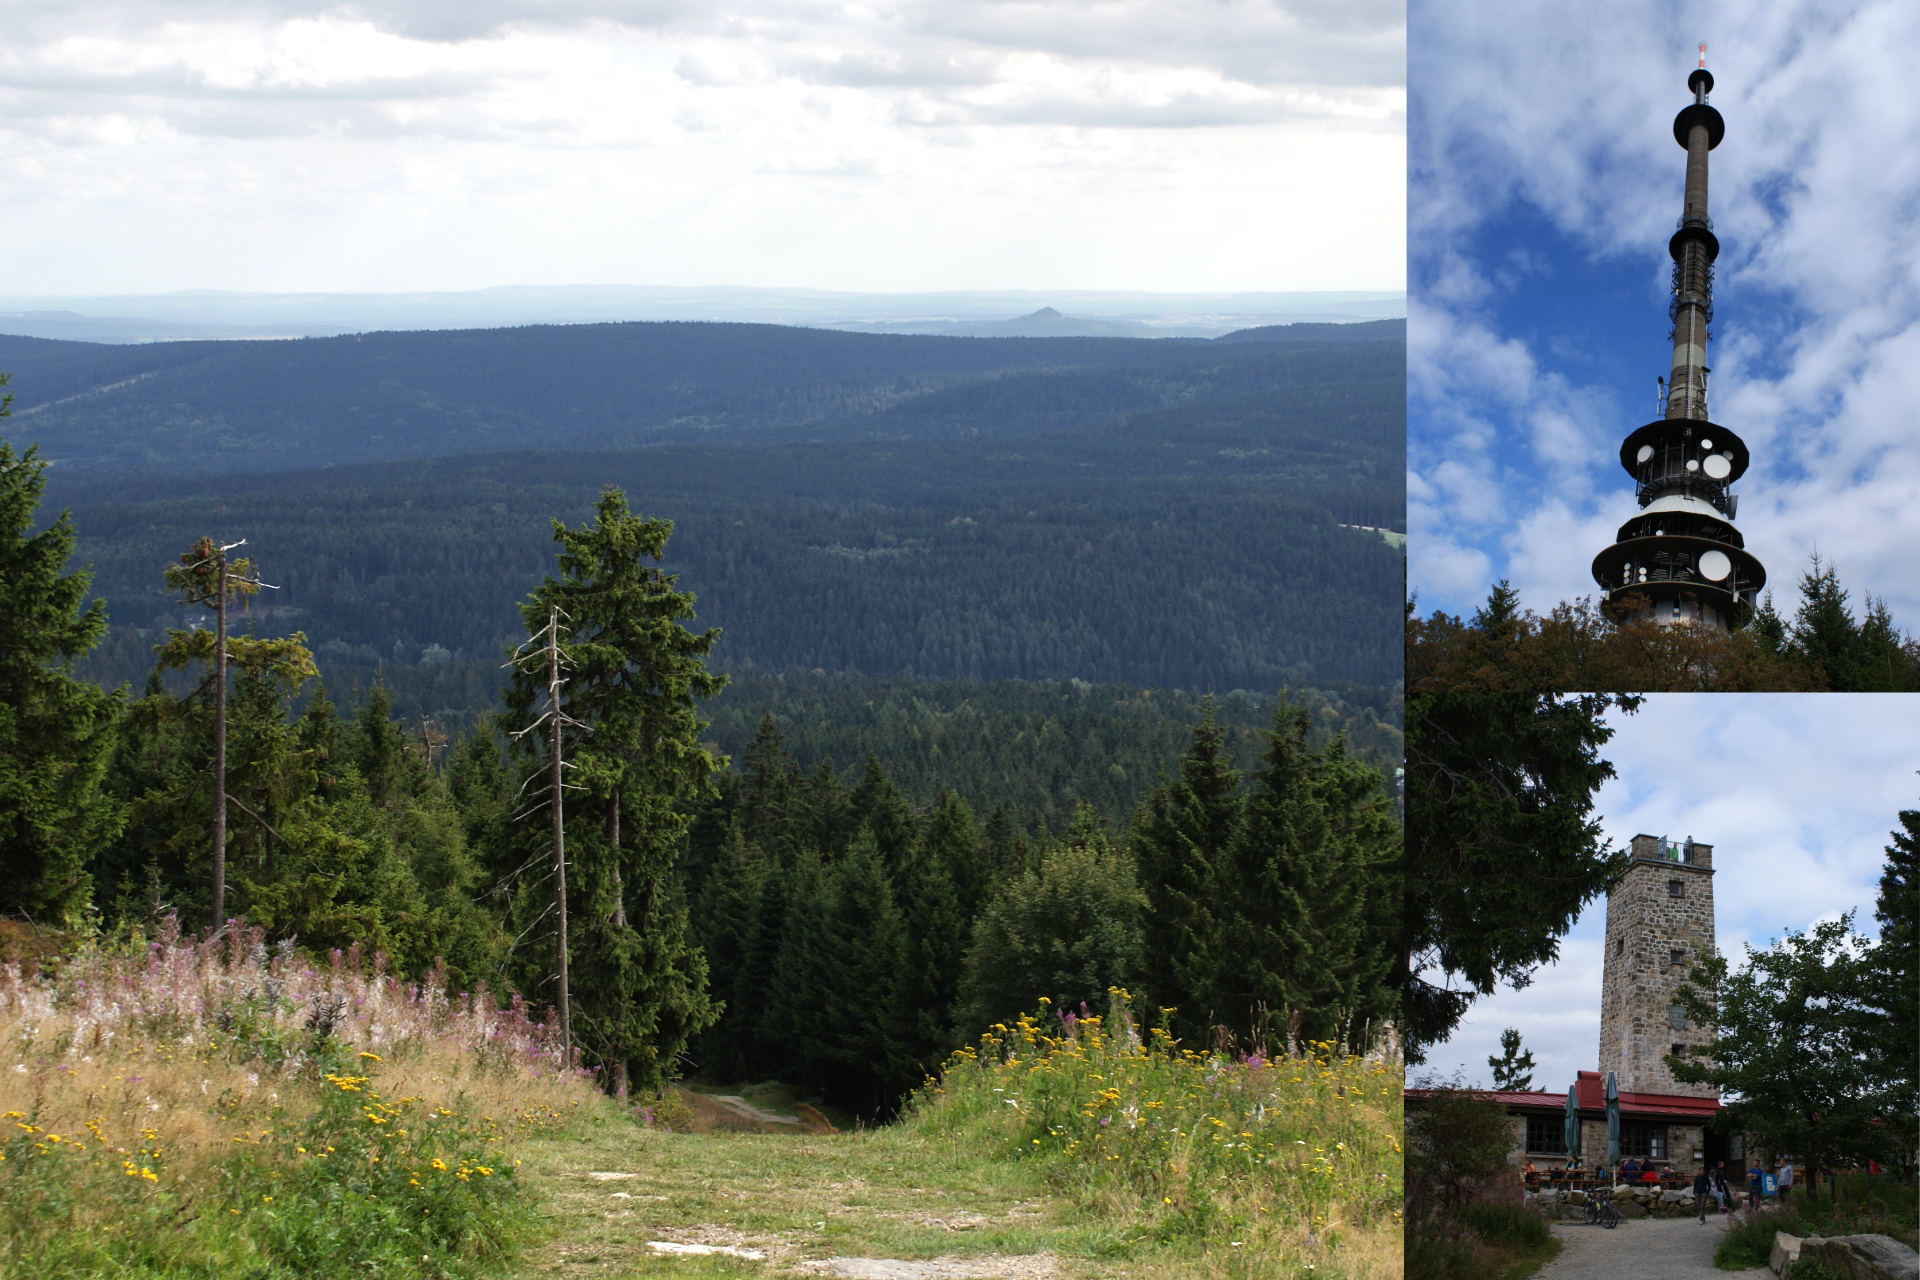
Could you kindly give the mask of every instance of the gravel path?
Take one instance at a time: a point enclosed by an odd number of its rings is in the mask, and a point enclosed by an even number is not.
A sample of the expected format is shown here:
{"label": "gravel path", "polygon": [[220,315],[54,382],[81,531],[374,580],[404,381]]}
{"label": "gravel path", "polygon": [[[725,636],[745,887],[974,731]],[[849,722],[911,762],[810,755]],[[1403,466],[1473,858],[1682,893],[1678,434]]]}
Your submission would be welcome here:
{"label": "gravel path", "polygon": [[1724,1230],[1711,1214],[1705,1226],[1692,1216],[1675,1219],[1628,1219],[1612,1230],[1582,1223],[1560,1223],[1551,1227],[1564,1246],[1560,1255],[1540,1268],[1538,1280],[1673,1280],[1720,1280],[1735,1275],[1754,1277],[1769,1273],[1765,1267],[1742,1272],[1722,1272],[1712,1262],[1713,1250]]}

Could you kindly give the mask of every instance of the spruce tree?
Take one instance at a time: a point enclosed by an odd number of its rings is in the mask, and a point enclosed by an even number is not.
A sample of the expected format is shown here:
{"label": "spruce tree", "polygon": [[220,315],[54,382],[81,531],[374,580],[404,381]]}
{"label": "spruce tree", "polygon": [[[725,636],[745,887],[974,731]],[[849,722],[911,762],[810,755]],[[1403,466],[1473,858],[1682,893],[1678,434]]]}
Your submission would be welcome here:
{"label": "spruce tree", "polygon": [[942,790],[923,820],[922,840],[926,849],[945,866],[956,896],[957,909],[963,922],[976,917],[994,881],[988,842],[965,799],[955,792]]}
{"label": "spruce tree", "polygon": [[802,782],[799,772],[786,749],[784,739],[770,713],[764,713],[744,754],[745,772],[739,784],[739,801],[745,839],[771,855],[788,839],[796,797]]}
{"label": "spruce tree", "polygon": [[1263,768],[1254,774],[1244,821],[1221,865],[1216,887],[1221,940],[1207,974],[1225,1025],[1255,1045],[1274,1042],[1297,1014],[1300,1038],[1353,1045],[1363,1025],[1388,1017],[1392,1005],[1390,939],[1378,925],[1382,895],[1370,891],[1399,855],[1400,840],[1376,772],[1349,759],[1339,738],[1318,753],[1308,750],[1309,714],[1282,701],[1276,711]]}
{"label": "spruce tree", "polygon": [[835,980],[822,904],[829,894],[828,872],[817,853],[808,846],[769,879],[756,919],[756,930],[749,949],[749,964],[756,969],[770,942],[773,954],[766,960],[763,1001],[754,1034],[755,1075],[760,1078],[780,1078],[805,1090],[823,1089],[831,1074],[823,1011],[828,988]]}
{"label": "spruce tree", "polygon": [[710,995],[725,1012],[700,1037],[699,1068],[712,1081],[743,1081],[751,1078],[754,1025],[762,1009],[764,993],[754,986],[749,961],[766,867],[760,847],[748,844],[740,821],[730,824],[727,840],[698,900],[694,919],[697,936],[709,966]]}
{"label": "spruce tree", "polygon": [[1788,655],[1810,669],[1817,676],[1824,676],[1817,687],[1835,690],[1855,690],[1863,688],[1865,674],[1860,630],[1848,607],[1848,592],[1840,583],[1833,562],[1823,562],[1817,552],[1812,557],[1812,567],[1802,575],[1800,586],[1802,602],[1795,615],[1788,644]]}
{"label": "spruce tree", "polygon": [[[694,598],[655,565],[664,555],[672,523],[633,515],[621,490],[609,486],[596,503],[594,519],[576,530],[554,520],[560,578],[548,577],[520,608],[530,632],[539,631],[557,608],[566,631],[562,649],[568,673],[563,710],[588,730],[574,749],[568,781],[583,793],[568,805],[580,818],[567,833],[569,949],[578,951],[573,991],[579,1007],[582,1043],[611,1090],[664,1088],[688,1042],[718,1016],[705,991],[707,966],[689,936],[688,914],[673,878],[674,862],[690,821],[683,801],[712,797],[715,761],[700,744],[696,699],[716,695],[726,682],[704,666],[719,631],[692,633],[682,623],[694,614]],[[501,723],[512,733],[532,723],[539,680],[517,666]]]}
{"label": "spruce tree", "polygon": [[900,981],[908,956],[902,921],[890,887],[878,844],[865,828],[834,867],[821,938],[817,977],[818,1063],[824,1069],[818,1084],[825,1092],[868,1116],[890,1116],[903,1094],[922,1077],[908,1057],[903,1028],[914,1025],[914,1011],[905,1005]]}
{"label": "spruce tree", "polygon": [[897,878],[908,859],[918,836],[918,820],[912,807],[887,775],[877,756],[869,753],[862,778],[849,795],[852,817],[855,824],[871,833],[888,876]]}
{"label": "spruce tree", "polygon": [[1210,1043],[1215,1022],[1244,1015],[1239,993],[1225,997],[1214,979],[1239,959],[1220,951],[1219,877],[1241,817],[1240,778],[1225,754],[1222,734],[1210,705],[1183,758],[1178,778],[1158,788],[1135,822],[1132,845],[1141,887],[1150,905],[1144,921],[1145,995],[1151,1005],[1175,1010],[1168,1018],[1177,1036],[1196,1044]]}
{"label": "spruce tree", "polygon": [[32,446],[19,456],[0,441],[0,866],[0,913],[21,913],[48,924],[76,925],[89,905],[92,886],[86,863],[120,833],[125,815],[103,784],[115,746],[124,693],[109,694],[73,675],[73,663],[100,642],[107,624],[103,600],[86,601],[91,571],[63,572],[77,542],[69,512],[37,534],[31,534],[44,490],[46,465]]}
{"label": "spruce tree", "polygon": [[1522,1036],[1516,1028],[1506,1028],[1501,1035],[1502,1057],[1490,1056],[1487,1061],[1492,1072],[1493,1088],[1499,1091],[1526,1091],[1532,1089],[1534,1061],[1531,1051],[1521,1052]]}
{"label": "spruce tree", "polygon": [[1920,810],[1904,810],[1898,815],[1902,830],[1892,832],[1874,913],[1879,926],[1879,939],[1867,962],[1878,992],[1876,1002],[1885,1015],[1878,1020],[1882,1063],[1891,1077],[1896,1095],[1907,1099],[1910,1107],[1920,1092],[1920,1066],[1912,1049],[1920,1040],[1920,865]]}
{"label": "spruce tree", "polygon": [[889,879],[904,929],[900,970],[891,1002],[896,1011],[897,1033],[904,1067],[917,1085],[923,1076],[935,1073],[957,1044],[953,1032],[969,915],[962,910],[945,851],[923,836],[909,841],[898,868]]}

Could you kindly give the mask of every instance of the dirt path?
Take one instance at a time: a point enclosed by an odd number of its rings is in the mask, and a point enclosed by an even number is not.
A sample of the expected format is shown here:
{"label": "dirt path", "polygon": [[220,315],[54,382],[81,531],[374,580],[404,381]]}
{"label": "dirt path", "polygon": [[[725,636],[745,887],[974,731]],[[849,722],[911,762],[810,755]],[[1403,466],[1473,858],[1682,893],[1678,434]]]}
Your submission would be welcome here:
{"label": "dirt path", "polygon": [[1630,1219],[1611,1230],[1584,1223],[1559,1223],[1552,1227],[1564,1250],[1538,1272],[1538,1280],[1618,1280],[1625,1275],[1635,1280],[1720,1280],[1729,1275],[1756,1276],[1767,1271],[1765,1267],[1743,1272],[1722,1272],[1713,1265],[1713,1251],[1724,1231],[1724,1220],[1710,1215],[1704,1226],[1694,1216],[1675,1219]]}

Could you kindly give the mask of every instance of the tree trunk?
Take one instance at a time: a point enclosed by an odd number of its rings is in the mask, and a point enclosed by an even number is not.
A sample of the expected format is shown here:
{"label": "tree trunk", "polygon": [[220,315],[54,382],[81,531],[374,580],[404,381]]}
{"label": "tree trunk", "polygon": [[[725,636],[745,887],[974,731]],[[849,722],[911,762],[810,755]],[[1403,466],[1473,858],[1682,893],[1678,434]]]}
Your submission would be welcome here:
{"label": "tree trunk", "polygon": [[550,776],[556,904],[558,920],[558,964],[559,1008],[564,1063],[569,1069],[572,1064],[568,954],[567,896],[564,853],[562,725],[556,609],[550,613],[548,636],[549,714],[551,718]]}
{"label": "tree trunk", "polygon": [[[613,874],[614,904],[613,923],[616,928],[624,928],[626,924],[623,883],[620,867],[620,798],[617,790],[610,799],[606,819],[606,834]],[[610,1064],[608,1086],[612,1096],[623,1100],[627,1098],[629,1090],[628,1064],[623,1053]]]}
{"label": "tree trunk", "polygon": [[212,821],[213,897],[212,906],[213,926],[216,938],[226,927],[225,907],[226,795],[226,599],[226,556],[224,550],[217,553],[215,561],[215,587],[216,643],[214,659],[214,799]]}

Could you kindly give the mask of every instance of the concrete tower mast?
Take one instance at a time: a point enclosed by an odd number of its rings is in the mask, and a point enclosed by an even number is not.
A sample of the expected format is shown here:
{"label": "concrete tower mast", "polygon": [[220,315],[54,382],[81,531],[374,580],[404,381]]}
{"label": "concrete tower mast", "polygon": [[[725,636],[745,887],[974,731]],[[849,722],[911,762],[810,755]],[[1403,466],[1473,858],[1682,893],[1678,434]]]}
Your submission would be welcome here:
{"label": "concrete tower mast", "polygon": [[1712,317],[1713,264],[1720,249],[1708,213],[1708,154],[1724,137],[1724,121],[1707,100],[1715,81],[1704,65],[1706,45],[1700,45],[1700,64],[1687,81],[1695,99],[1674,118],[1673,133],[1687,155],[1684,208],[1668,247],[1673,263],[1669,316],[1673,323],[1671,381],[1662,381],[1661,417],[1631,432],[1620,449],[1621,464],[1635,480],[1641,513],[1618,528],[1617,541],[1593,559],[1592,574],[1618,616],[1627,616],[1629,596],[1641,602],[1633,614],[1666,622],[1689,621],[1728,630],[1746,624],[1766,575],[1733,523],[1738,501],[1728,490],[1749,466],[1748,448],[1731,430],[1709,421],[1707,348]]}

